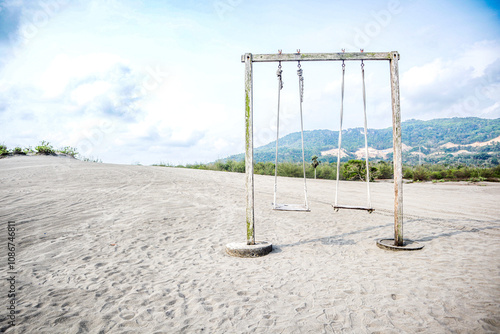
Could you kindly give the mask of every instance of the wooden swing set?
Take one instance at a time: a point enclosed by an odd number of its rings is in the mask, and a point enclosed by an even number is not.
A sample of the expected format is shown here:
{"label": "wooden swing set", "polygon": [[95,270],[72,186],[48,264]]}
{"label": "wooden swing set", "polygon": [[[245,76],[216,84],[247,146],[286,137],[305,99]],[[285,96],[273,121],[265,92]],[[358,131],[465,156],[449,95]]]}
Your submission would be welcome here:
{"label": "wooden swing set", "polygon": [[[303,100],[304,88],[303,82],[304,82],[303,72],[299,59],[297,74],[299,78],[299,90],[301,133],[302,163],[304,186],[304,205],[296,204],[277,204],[278,182],[278,167],[280,116],[280,106],[281,102],[280,93],[283,88],[281,59],[278,65],[277,73],[278,81],[277,123],[276,140],[275,167],[274,198],[273,210],[290,211],[310,211],[308,203],[306,177],[304,147],[303,120],[302,104]],[[366,100],[364,66],[363,60],[361,60],[362,88],[364,119],[365,164],[366,172],[367,196],[367,206],[351,206],[338,204],[338,195],[340,175],[342,133],[345,78],[345,60],[342,60],[341,102],[340,113],[340,124],[338,144],[337,164],[336,173],[336,181],[335,202],[333,207],[336,212],[340,209],[347,209],[364,210],[371,213],[375,210],[371,205],[369,160],[367,135],[368,131],[367,125]]]}
{"label": "wooden swing set", "polygon": [[[395,51],[389,52],[356,52],[348,53],[343,51],[338,53],[301,53],[299,49],[294,53],[285,54],[280,51],[276,54],[254,54],[248,53],[243,55],[241,60],[245,65],[245,159],[246,181],[246,206],[247,246],[256,245],[254,229],[255,218],[254,213],[254,191],[253,130],[253,63],[266,62],[278,62],[277,76],[278,80],[278,103],[276,149],[274,196],[273,209],[285,211],[310,211],[307,198],[307,192],[305,172],[304,145],[302,112],[303,90],[303,74],[300,62],[308,61],[342,61],[342,85],[339,138],[337,164],[337,177],[334,210],[347,209],[365,210],[371,213],[375,210],[371,206],[369,178],[366,108],[366,99],[364,79],[364,61],[390,61],[390,79],[391,83],[394,165],[394,239],[384,239],[393,241],[394,247],[404,247],[403,234],[403,183],[400,100],[398,64],[399,53]],[[363,89],[364,123],[366,166],[367,196],[367,206],[350,206],[338,204],[339,173],[341,153],[344,89],[345,61],[361,61]],[[277,204],[277,178],[279,127],[280,93],[283,86],[282,77],[281,62],[298,62],[298,69],[300,101],[301,134],[304,181],[304,205],[290,204]]]}

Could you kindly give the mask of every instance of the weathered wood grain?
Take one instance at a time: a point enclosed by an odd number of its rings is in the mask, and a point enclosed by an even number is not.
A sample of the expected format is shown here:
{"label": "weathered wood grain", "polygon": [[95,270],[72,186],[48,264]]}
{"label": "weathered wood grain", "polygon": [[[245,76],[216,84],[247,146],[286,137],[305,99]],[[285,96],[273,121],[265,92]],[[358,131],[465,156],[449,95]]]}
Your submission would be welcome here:
{"label": "weathered wood grain", "polygon": [[[298,53],[276,54],[252,54],[252,62],[266,62],[289,61],[338,61],[343,60],[347,61],[352,60],[384,60],[388,61],[392,59],[392,56],[396,51],[390,52],[355,52],[345,53],[341,52],[337,53]],[[242,62],[246,61],[246,54],[241,57]]]}

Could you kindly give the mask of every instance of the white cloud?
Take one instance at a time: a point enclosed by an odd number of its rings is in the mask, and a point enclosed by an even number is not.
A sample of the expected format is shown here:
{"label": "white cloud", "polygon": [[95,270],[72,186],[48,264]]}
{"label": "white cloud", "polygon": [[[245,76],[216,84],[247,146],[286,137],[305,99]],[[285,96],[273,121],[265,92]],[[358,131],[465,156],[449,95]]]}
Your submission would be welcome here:
{"label": "white cloud", "polygon": [[90,84],[84,84],[77,87],[71,94],[71,99],[78,105],[84,105],[90,102],[97,97],[102,95],[107,94],[111,87],[111,84],[108,82],[100,80],[102,81],[97,81]]}
{"label": "white cloud", "polygon": [[486,69],[492,64],[500,59],[500,40],[487,40],[483,41],[477,42],[465,49],[462,55],[456,60],[457,66],[466,67],[472,67],[473,69],[472,77],[477,78],[485,75]]}
{"label": "white cloud", "polygon": [[126,65],[127,61],[114,54],[100,53],[92,53],[71,57],[66,54],[57,54],[52,61],[41,75],[37,83],[40,88],[44,91],[44,97],[53,98],[58,96],[63,93],[72,80],[81,80],[91,77],[100,77],[106,74],[110,74],[109,71],[118,64],[122,64]]}
{"label": "white cloud", "polygon": [[500,102],[495,102],[494,104],[484,109],[481,113],[482,117],[493,118],[497,118],[498,115],[500,115]]}
{"label": "white cloud", "polygon": [[431,118],[439,116],[444,117],[465,117],[469,116],[484,117],[500,117],[500,113],[494,111],[498,109],[490,107],[499,102],[500,68],[500,41],[480,41],[464,48],[454,58],[450,57],[446,59],[438,58],[429,63],[413,67],[401,75],[402,90],[404,94],[404,102],[409,110],[408,118]]}

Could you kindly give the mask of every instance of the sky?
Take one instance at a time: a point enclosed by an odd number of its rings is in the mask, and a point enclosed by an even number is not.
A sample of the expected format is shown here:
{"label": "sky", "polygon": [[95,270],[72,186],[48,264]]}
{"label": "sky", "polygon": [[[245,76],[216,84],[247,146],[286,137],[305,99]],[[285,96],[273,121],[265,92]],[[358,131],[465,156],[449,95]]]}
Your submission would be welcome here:
{"label": "sky", "polygon": [[[286,1],[240,0],[188,1],[74,0],[0,0],[0,143],[10,148],[36,146],[44,139],[57,149],[66,146],[76,147],[81,157],[97,158],[106,163],[151,165],[156,163],[183,164],[208,162],[244,151],[244,66],[240,57],[246,53],[272,53],[319,52],[398,51],[401,56],[399,63],[402,120],[465,117],[500,118],[500,5],[497,1],[477,0],[434,0]],[[324,129],[339,130],[341,62],[303,62],[304,89],[303,114],[305,130]],[[254,143],[256,147],[276,140],[277,92],[277,63],[254,63]],[[368,128],[384,128],[392,126],[389,65],[386,61],[366,61],[365,66]],[[283,63],[283,88],[281,92],[280,137],[300,129],[297,63]],[[346,62],[344,128],[363,127],[361,68],[359,62]]]}

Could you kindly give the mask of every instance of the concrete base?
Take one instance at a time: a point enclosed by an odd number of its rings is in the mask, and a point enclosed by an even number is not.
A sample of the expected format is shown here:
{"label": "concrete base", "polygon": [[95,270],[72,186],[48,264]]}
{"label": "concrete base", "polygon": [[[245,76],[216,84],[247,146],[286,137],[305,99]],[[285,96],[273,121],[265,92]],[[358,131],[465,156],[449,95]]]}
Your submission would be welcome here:
{"label": "concrete base", "polygon": [[394,239],[381,239],[377,241],[377,246],[382,249],[397,251],[410,251],[419,250],[423,248],[425,246],[415,241],[407,240],[403,240],[403,246],[396,246],[395,243]]}
{"label": "concrete base", "polygon": [[254,245],[248,245],[245,243],[230,243],[226,245],[226,253],[232,256],[239,257],[246,257],[251,258],[264,256],[268,254],[272,251],[272,244],[267,242],[259,242]]}

